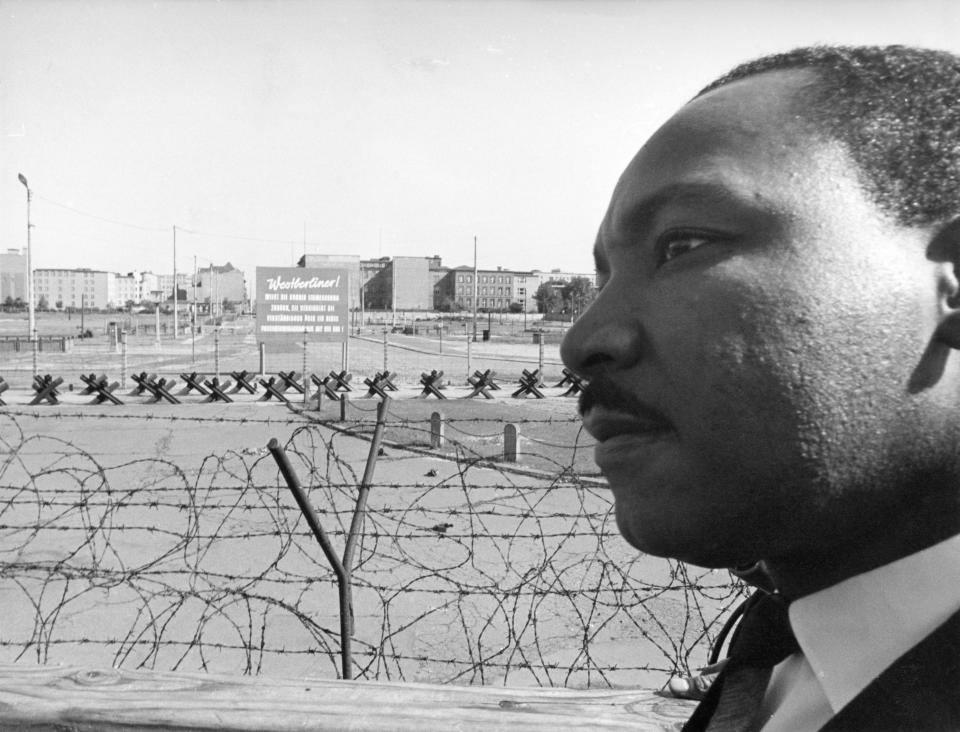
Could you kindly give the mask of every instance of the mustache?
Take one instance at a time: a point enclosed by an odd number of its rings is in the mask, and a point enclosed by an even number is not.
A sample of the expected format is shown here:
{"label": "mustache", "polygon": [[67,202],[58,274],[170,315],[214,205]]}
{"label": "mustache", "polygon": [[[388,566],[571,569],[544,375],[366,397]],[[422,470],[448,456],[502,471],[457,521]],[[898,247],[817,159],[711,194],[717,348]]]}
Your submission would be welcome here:
{"label": "mustache", "polygon": [[594,407],[599,406],[611,411],[625,411],[635,414],[651,413],[651,407],[639,401],[634,394],[621,387],[612,379],[602,373],[591,377],[578,398],[578,410],[582,418]]}

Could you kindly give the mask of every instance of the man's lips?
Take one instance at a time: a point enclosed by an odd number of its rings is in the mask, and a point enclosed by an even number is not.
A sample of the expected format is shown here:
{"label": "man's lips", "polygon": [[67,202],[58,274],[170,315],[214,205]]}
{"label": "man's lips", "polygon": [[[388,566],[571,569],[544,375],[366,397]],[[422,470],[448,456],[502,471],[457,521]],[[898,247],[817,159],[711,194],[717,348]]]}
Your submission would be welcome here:
{"label": "man's lips", "polygon": [[664,416],[652,409],[638,405],[630,405],[630,412],[594,405],[587,410],[583,417],[584,428],[600,443],[615,437],[627,435],[648,436],[662,436],[674,431],[672,426]]}

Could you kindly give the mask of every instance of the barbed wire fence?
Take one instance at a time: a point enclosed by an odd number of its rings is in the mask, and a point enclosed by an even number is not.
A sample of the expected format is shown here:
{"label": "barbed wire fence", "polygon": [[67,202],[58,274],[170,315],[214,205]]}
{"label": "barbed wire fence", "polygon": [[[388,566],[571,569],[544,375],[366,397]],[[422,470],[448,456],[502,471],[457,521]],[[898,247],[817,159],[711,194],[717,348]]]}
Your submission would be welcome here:
{"label": "barbed wire fence", "polygon": [[[340,635],[336,581],[265,445],[201,455],[189,466],[161,455],[110,461],[26,423],[51,420],[104,421],[134,431],[151,419],[205,430],[267,421],[283,436],[280,441],[332,542],[341,550],[348,533],[376,408],[354,403],[356,420],[332,423],[306,413],[259,419],[125,413],[74,413],[9,410],[0,415],[0,591],[5,612],[0,625],[0,660],[102,664],[162,670],[195,669],[248,674],[339,676]],[[378,462],[352,570],[354,621],[353,678],[461,683],[593,687],[662,685],[670,674],[701,665],[724,619],[745,593],[742,584],[726,572],[704,570],[644,555],[626,545],[617,531],[608,488],[578,467],[585,445],[578,421],[557,417],[523,420],[524,450],[517,465],[496,462],[502,417],[449,418],[445,448],[430,451],[430,421],[406,416],[395,402],[387,412],[384,453]]]}

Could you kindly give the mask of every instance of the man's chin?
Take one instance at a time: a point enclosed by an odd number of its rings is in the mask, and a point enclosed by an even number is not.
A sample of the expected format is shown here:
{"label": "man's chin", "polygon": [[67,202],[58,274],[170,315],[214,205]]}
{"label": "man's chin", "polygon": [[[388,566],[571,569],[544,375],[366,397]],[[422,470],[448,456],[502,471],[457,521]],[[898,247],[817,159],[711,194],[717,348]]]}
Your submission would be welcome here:
{"label": "man's chin", "polygon": [[708,516],[699,517],[676,506],[676,510],[659,510],[617,500],[616,505],[617,526],[622,536],[631,546],[649,555],[677,560],[707,568],[721,568],[735,566],[743,552],[735,535],[724,538],[720,526]]}

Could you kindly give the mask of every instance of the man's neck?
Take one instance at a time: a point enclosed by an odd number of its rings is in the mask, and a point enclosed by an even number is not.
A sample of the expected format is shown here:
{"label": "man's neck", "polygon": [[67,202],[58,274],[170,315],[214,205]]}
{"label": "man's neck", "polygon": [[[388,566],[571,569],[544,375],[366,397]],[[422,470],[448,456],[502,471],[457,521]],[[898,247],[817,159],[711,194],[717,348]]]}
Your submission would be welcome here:
{"label": "man's neck", "polygon": [[861,535],[849,538],[840,546],[831,546],[822,551],[806,552],[798,556],[764,560],[764,566],[778,591],[787,597],[793,599],[813,593],[852,577],[885,565],[920,551],[960,533],[960,509],[954,508],[940,512],[937,516],[928,516],[923,520],[905,515],[880,530],[875,527]]}

